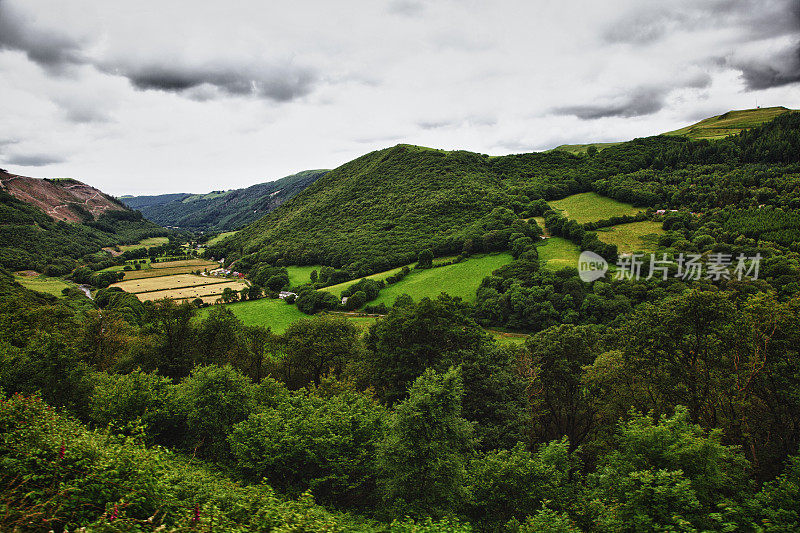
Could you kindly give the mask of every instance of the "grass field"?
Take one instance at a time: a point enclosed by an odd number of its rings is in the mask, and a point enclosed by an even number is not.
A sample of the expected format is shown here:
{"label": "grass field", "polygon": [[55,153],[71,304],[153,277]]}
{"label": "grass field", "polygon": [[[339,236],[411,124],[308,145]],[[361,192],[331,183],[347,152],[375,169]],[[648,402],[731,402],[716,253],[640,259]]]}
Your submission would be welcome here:
{"label": "grass field", "polygon": [[24,287],[28,289],[57,296],[62,296],[63,289],[71,287],[75,287],[75,285],[60,278],[52,277],[48,277],[41,275],[33,276],[15,275],[14,279]]}
{"label": "grass field", "polygon": [[214,237],[207,242],[207,246],[211,246],[216,244],[220,242],[228,237],[238,232],[234,231],[232,232],[225,232],[218,235]]}
{"label": "grass field", "polygon": [[739,133],[743,130],[755,127],[772,120],[781,114],[791,111],[784,107],[770,107],[766,108],[730,111],[721,115],[705,119],[697,123],[665,134],[665,135],[684,136],[695,140],[702,139],[716,140]]}
{"label": "grass field", "polygon": [[310,273],[315,270],[319,271],[321,267],[317,265],[312,265],[310,266],[290,266],[286,267],[289,277],[289,282],[292,287],[295,287],[310,282]]}
{"label": "grass field", "polygon": [[144,239],[139,242],[140,243],[128,245],[120,245],[119,248],[122,252],[140,248],[148,248],[165,244],[169,243],[169,239],[166,237],[154,237],[150,238]]}
{"label": "grass field", "polygon": [[[352,280],[335,285],[325,287],[320,290],[339,296],[343,290],[363,279],[362,277],[358,279]],[[384,280],[388,277],[400,271],[403,267],[399,267],[394,269],[374,274],[366,277],[367,279]]]}
{"label": "grass field", "polygon": [[379,297],[369,304],[378,304],[383,303],[390,307],[397,297],[403,294],[407,294],[417,301],[425,297],[436,298],[442,291],[452,296],[460,297],[466,301],[474,301],[477,289],[484,277],[489,276],[496,269],[512,261],[511,255],[507,253],[500,253],[477,257],[473,257],[463,262],[431,269],[419,270],[414,270],[402,280],[381,290]]}
{"label": "grass field", "polygon": [[579,247],[570,241],[559,237],[552,237],[543,241],[538,247],[538,252],[540,260],[545,262],[545,268],[552,270],[559,270],[566,267],[577,268],[580,251]]}
{"label": "grass field", "polygon": [[580,144],[574,144],[570,145],[568,144],[561,145],[549,151],[565,151],[576,155],[585,154],[592,145],[600,151],[606,148],[622,144],[621,142],[598,142],[600,143]]}
{"label": "grass field", "polygon": [[[258,326],[269,327],[274,333],[283,333],[290,324],[302,318],[308,318],[308,316],[299,311],[295,305],[290,305],[279,299],[264,299],[228,304],[227,308],[247,326]],[[205,317],[210,312],[210,308],[204,308],[199,311],[199,317]]]}
{"label": "grass field", "polygon": [[598,238],[605,243],[617,245],[619,253],[628,253],[642,251],[654,251],[657,247],[658,236],[664,233],[661,223],[652,221],[640,221],[597,230]]}
{"label": "grass field", "polygon": [[146,292],[157,291],[187,287],[206,285],[212,285],[224,283],[232,281],[226,278],[221,278],[209,276],[200,276],[192,274],[179,274],[175,275],[131,280],[126,280],[113,284],[114,287],[118,287],[127,292],[136,294]]}
{"label": "grass field", "polygon": [[605,197],[593,192],[587,192],[569,196],[563,199],[548,202],[553,209],[560,211],[562,215],[575,221],[581,223],[594,222],[607,219],[615,216],[634,215],[641,210],[629,204],[621,202]]}

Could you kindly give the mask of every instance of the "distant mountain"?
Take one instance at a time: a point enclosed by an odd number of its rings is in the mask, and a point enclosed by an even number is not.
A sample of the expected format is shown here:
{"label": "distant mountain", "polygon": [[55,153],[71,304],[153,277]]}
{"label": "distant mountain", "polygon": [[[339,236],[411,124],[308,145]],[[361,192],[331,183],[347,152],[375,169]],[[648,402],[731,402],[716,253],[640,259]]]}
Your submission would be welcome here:
{"label": "distant mountain", "polygon": [[205,194],[176,193],[152,196],[124,196],[119,199],[129,207],[141,211],[146,218],[163,226],[194,230],[220,232],[235,230],[250,224],[268,213],[312,184],[318,179],[326,174],[328,170],[308,170],[271,182],[258,184],[247,188],[213,192]]}
{"label": "distant mountain", "polygon": [[58,274],[69,272],[76,264],[77,260],[86,261],[88,256],[100,252],[105,247],[136,242],[147,237],[168,235],[169,231],[144,219],[140,213],[129,208],[114,198],[93,187],[72,179],[42,179],[19,176],[0,169],[0,266],[13,270],[48,270]]}

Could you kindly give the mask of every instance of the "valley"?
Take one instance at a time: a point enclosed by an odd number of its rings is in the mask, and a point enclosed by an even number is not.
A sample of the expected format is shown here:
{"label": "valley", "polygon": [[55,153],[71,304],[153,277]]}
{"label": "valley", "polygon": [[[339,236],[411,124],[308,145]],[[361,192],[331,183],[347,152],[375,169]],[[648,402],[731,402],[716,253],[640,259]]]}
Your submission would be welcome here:
{"label": "valley", "polygon": [[[164,229],[124,206],[69,222],[1,190],[0,254],[0,417],[2,454],[15,484],[7,491],[31,510],[44,498],[57,503],[63,524],[96,523],[143,533],[168,524],[195,531],[197,525],[249,524],[243,531],[275,530],[274,524],[320,522],[308,531],[503,531],[510,523],[522,533],[542,531],[559,520],[563,531],[596,531],[597,522],[626,524],[628,510],[669,531],[678,512],[696,531],[751,530],[790,506],[771,496],[785,482],[792,486],[800,435],[792,424],[799,407],[797,311],[800,307],[800,114],[780,113],[775,119],[729,138],[692,140],[690,135],[655,136],[571,153],[563,150],[498,157],[404,145],[371,152],[326,173],[259,219],[221,231]],[[423,493],[439,495],[451,522],[419,495],[418,482],[443,464],[455,480],[447,489],[427,487]],[[667,264],[664,276],[621,276],[632,253],[655,254]],[[577,258],[588,250],[609,262],[609,272],[589,282],[580,277]],[[739,128],[763,115],[734,113],[712,120],[713,132],[689,129],[695,137]],[[216,202],[234,194],[220,191],[206,195],[168,195],[167,203]],[[724,506],[732,511],[724,529],[706,518]],[[680,489],[692,503],[688,507],[660,495]],[[73,504],[60,487],[106,509]],[[14,513],[0,516],[0,527],[21,522]],[[687,257],[707,274],[688,276]],[[651,510],[650,500],[669,510],[666,518]],[[392,483],[406,491],[401,498],[383,487]],[[423,529],[409,517],[416,512],[427,520]],[[745,257],[744,270],[734,271],[735,257]],[[30,241],[35,252],[17,252]]]}

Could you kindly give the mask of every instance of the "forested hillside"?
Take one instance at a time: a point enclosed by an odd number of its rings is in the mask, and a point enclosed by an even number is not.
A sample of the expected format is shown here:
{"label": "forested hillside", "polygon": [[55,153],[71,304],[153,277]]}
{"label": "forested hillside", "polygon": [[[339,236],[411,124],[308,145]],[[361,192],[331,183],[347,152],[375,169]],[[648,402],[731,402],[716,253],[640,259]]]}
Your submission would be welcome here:
{"label": "forested hillside", "polygon": [[[54,195],[52,190],[61,188],[45,181],[32,178],[24,178],[26,185],[20,197],[30,201],[23,201],[13,195],[16,185],[10,183],[0,190],[0,266],[13,270],[27,270],[46,271],[52,275],[63,275],[72,271],[79,262],[91,262],[93,254],[100,252],[102,248],[121,244],[137,242],[143,238],[168,235],[167,230],[143,218],[139,212],[130,209],[98,191],[78,182],[70,181],[65,185],[81,187],[84,199],[72,195],[67,198],[70,202],[66,204],[63,195]],[[35,185],[42,181],[41,188]]]}
{"label": "forested hillside", "polygon": [[153,196],[124,196],[119,199],[131,208],[139,210],[148,219],[160,225],[196,231],[215,232],[224,232],[238,229],[260,218],[308,187],[327,172],[326,170],[308,170],[271,182],[258,184],[245,188],[201,194],[178,193]]}

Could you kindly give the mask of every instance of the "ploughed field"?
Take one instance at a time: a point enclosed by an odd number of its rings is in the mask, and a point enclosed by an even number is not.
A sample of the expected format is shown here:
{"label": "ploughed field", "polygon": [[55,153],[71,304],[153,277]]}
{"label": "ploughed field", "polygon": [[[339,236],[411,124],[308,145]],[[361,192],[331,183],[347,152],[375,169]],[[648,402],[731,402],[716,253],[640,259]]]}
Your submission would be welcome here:
{"label": "ploughed field", "polygon": [[[149,301],[167,298],[177,301],[193,300],[199,298],[206,303],[215,303],[220,297],[226,288],[238,291],[248,286],[245,282],[239,280],[208,275],[198,275],[190,272],[217,267],[219,264],[199,259],[154,263],[148,270],[132,271],[127,271],[123,281],[111,285],[136,295],[141,301]],[[145,273],[150,275],[140,275]]]}

